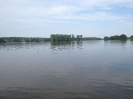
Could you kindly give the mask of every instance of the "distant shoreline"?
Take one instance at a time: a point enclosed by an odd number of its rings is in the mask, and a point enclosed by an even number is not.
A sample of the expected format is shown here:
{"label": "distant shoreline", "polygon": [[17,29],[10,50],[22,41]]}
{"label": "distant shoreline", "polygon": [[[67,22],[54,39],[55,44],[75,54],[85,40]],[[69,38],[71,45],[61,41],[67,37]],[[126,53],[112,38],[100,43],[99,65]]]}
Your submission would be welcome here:
{"label": "distant shoreline", "polygon": [[[34,37],[0,37],[0,42],[45,42],[52,41],[52,38],[48,38]],[[80,39],[81,40],[102,40],[102,38],[94,37],[84,37]],[[77,41],[77,38],[72,39],[71,37],[69,40],[70,41]],[[55,40],[54,42],[56,42]],[[59,42],[61,42],[60,40]],[[57,42],[58,42],[58,41],[57,40]],[[78,41],[79,41],[79,40],[78,40]]]}
{"label": "distant shoreline", "polygon": [[[52,38],[38,37],[0,37],[0,42],[47,42],[52,41]],[[69,40],[69,42],[74,41],[79,41],[84,40],[82,41],[89,40],[129,40],[127,39],[132,40],[133,40],[133,36],[129,37],[125,36],[127,35],[116,36],[118,35],[109,37],[105,36],[104,38],[94,37],[83,37],[79,40],[77,40],[77,37],[72,38],[72,36]],[[60,41],[53,41],[56,42],[62,42]]]}

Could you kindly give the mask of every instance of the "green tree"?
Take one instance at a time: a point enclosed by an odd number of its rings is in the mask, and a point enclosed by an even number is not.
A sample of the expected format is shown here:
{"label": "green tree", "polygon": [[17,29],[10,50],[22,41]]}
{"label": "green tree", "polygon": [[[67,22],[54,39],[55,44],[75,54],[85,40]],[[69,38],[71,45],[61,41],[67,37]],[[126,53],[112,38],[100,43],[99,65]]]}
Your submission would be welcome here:
{"label": "green tree", "polygon": [[125,34],[121,34],[123,35],[120,35],[120,40],[127,40],[127,36]]}
{"label": "green tree", "polygon": [[133,35],[129,38],[132,40],[133,40]]}
{"label": "green tree", "polygon": [[127,40],[127,36],[124,34],[123,34],[119,36],[117,35],[109,37],[105,36],[104,39],[105,40]]}
{"label": "green tree", "polygon": [[0,42],[5,42],[5,39],[4,38],[0,38]]}
{"label": "green tree", "polygon": [[104,39],[105,40],[109,40],[109,37],[105,36]]}
{"label": "green tree", "polygon": [[132,34],[130,38],[133,38],[133,36]]}
{"label": "green tree", "polygon": [[72,33],[72,41],[76,40],[75,39],[75,37]]}
{"label": "green tree", "polygon": [[79,41],[79,35],[77,35],[76,40]]}
{"label": "green tree", "polygon": [[51,41],[54,42],[55,42],[55,35],[53,34],[51,34]]}
{"label": "green tree", "polygon": [[81,42],[82,40],[82,35],[79,35],[79,38]]}
{"label": "green tree", "polygon": [[108,40],[110,38],[106,36],[105,35],[104,40]]}

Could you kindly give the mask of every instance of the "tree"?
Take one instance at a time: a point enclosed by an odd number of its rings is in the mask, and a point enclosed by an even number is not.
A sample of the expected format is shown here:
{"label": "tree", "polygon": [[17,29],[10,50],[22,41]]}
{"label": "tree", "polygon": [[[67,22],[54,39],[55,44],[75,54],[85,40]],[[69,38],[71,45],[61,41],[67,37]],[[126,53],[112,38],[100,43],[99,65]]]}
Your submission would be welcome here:
{"label": "tree", "polygon": [[133,35],[129,38],[132,40],[133,40]]}
{"label": "tree", "polygon": [[79,35],[77,35],[76,40],[79,41]]}
{"label": "tree", "polygon": [[121,34],[123,35],[120,35],[120,40],[127,40],[127,36],[125,34]]}
{"label": "tree", "polygon": [[110,38],[106,36],[105,35],[104,40],[108,40]]}
{"label": "tree", "polygon": [[53,34],[51,34],[51,41],[54,42],[55,42],[55,35]]}
{"label": "tree", "polygon": [[79,35],[79,40],[82,41],[82,35]]}
{"label": "tree", "polygon": [[109,37],[105,36],[104,39],[105,40],[127,40],[127,36],[124,34],[123,34],[119,36],[117,35]]}
{"label": "tree", "polygon": [[72,41],[76,40],[75,39],[74,35],[72,33]]}
{"label": "tree", "polygon": [[70,42],[72,40],[71,35],[68,35],[64,34],[66,35],[60,34],[55,34],[57,35],[52,34],[51,37],[51,42]]}
{"label": "tree", "polygon": [[0,38],[0,42],[5,42],[5,39],[4,38]]}

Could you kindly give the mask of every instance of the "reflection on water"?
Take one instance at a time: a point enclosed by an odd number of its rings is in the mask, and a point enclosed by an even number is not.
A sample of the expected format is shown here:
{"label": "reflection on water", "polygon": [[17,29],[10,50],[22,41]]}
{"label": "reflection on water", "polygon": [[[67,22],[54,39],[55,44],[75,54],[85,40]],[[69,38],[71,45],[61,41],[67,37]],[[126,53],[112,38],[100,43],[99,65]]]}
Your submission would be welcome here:
{"label": "reflection on water", "polygon": [[44,43],[0,43],[0,99],[132,99],[133,97],[133,63],[132,59],[133,55],[133,41],[104,41],[88,41],[78,42],[51,44],[50,42]]}
{"label": "reflection on water", "polygon": [[82,41],[73,41],[71,42],[64,42],[66,43],[60,42],[51,42],[51,46],[73,46],[74,48],[75,42],[77,46],[81,46],[82,48]]}
{"label": "reflection on water", "polygon": [[126,45],[127,41],[123,40],[124,41],[114,40],[110,40],[108,41],[104,41],[105,46],[109,44],[110,45],[111,44],[113,46],[117,45],[124,46]]}

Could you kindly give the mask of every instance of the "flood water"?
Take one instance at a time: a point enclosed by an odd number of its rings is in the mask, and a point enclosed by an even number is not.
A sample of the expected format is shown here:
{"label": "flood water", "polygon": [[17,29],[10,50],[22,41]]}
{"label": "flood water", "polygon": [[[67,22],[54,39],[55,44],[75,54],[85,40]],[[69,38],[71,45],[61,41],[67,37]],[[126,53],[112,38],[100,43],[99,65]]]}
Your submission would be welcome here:
{"label": "flood water", "polygon": [[133,99],[133,41],[106,41],[100,40],[98,41],[92,41],[74,42],[67,44],[51,44],[50,42],[40,43],[0,43],[0,99]]}

